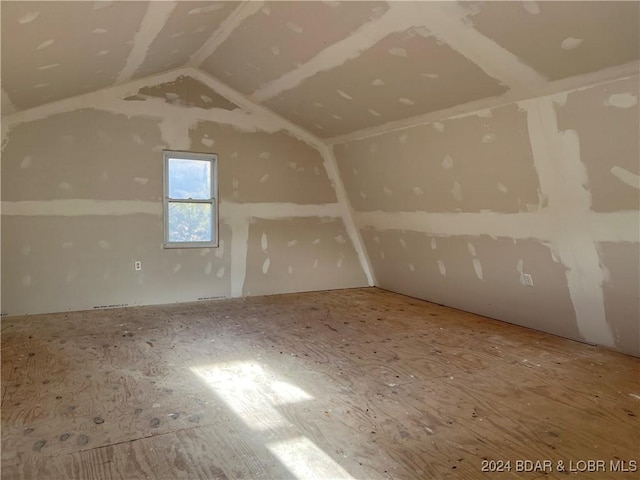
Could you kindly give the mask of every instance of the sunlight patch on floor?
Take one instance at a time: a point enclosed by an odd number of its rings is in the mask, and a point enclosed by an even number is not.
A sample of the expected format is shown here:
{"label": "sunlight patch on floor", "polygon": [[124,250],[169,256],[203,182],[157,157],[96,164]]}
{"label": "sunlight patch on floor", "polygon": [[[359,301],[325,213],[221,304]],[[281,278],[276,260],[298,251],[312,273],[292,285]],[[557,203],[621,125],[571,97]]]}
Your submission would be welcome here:
{"label": "sunlight patch on floor", "polygon": [[260,364],[250,361],[238,361],[202,366],[195,366],[190,369],[217,394],[222,400],[250,429],[262,432],[276,429],[279,437],[284,439],[267,443],[266,448],[298,479],[354,479],[343,468],[309,438],[302,436],[298,432],[276,408],[283,405],[313,400],[312,396],[300,388],[279,378]]}
{"label": "sunlight patch on floor", "polygon": [[342,467],[310,440],[305,437],[297,437],[278,442],[267,444],[267,448],[282,462],[297,479],[316,479],[320,480],[341,479],[354,479]]}
{"label": "sunlight patch on floor", "polygon": [[264,430],[284,427],[290,425],[274,407],[279,405],[292,403],[314,399],[311,395],[296,386],[281,380],[258,364],[254,362],[242,362],[238,361],[190,368],[194,373],[216,392],[229,408],[251,428],[257,430]]}

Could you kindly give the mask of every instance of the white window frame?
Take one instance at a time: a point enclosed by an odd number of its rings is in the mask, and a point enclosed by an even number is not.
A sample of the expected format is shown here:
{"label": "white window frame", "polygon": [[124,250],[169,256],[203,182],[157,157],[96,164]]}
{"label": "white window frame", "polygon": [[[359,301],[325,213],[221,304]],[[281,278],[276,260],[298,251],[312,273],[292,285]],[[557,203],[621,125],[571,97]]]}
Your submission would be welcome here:
{"label": "white window frame", "polygon": [[[164,248],[213,248],[218,247],[219,231],[218,196],[218,158],[217,154],[213,154],[168,150],[163,150],[163,186],[164,190],[163,201],[164,235]],[[169,242],[169,203],[202,203],[211,205],[211,212],[212,240],[209,242]],[[211,176],[211,198],[207,199],[174,199],[169,196],[169,158],[178,159],[204,161],[209,161],[211,164],[210,172]]]}

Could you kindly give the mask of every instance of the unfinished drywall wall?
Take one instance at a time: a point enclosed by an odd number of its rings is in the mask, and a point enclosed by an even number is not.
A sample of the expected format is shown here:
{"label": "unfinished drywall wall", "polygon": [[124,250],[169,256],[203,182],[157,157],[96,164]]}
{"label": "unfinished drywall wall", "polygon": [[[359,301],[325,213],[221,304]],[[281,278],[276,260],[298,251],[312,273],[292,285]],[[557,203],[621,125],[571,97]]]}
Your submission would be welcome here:
{"label": "unfinished drywall wall", "polygon": [[[398,289],[407,294],[495,318],[506,318],[513,323],[526,326],[536,324],[537,328],[562,336],[576,338],[579,333],[568,290],[564,266],[554,258],[549,248],[534,240],[515,240],[503,237],[457,235],[449,237],[436,236],[414,231],[380,230],[366,228],[362,234],[381,287],[393,290]],[[523,270],[529,273],[536,279],[536,288],[524,288],[520,281]]]}
{"label": "unfinished drywall wall", "polygon": [[[237,130],[233,127],[209,121],[201,121],[189,130],[192,150],[197,151],[215,150],[220,156],[219,167],[220,176],[219,186],[222,197],[235,203],[287,202],[294,198],[297,204],[327,204],[337,202],[336,194],[326,172],[320,152],[302,141],[283,131],[271,133],[257,132],[248,134]],[[247,142],[247,135],[253,140]]]}
{"label": "unfinished drywall wall", "polygon": [[[358,238],[348,231],[348,210],[325,145],[263,110],[252,111],[246,100],[229,92],[217,93],[218,84],[199,72],[184,70],[9,115],[3,119],[2,172],[2,315],[11,315],[199,300],[243,295],[364,286],[368,284]],[[219,248],[163,249],[163,149],[211,152],[219,154],[220,208],[220,244]],[[293,271],[290,282],[276,281],[253,263],[267,249],[260,237],[256,243],[256,228],[269,232],[269,258],[275,273],[282,264]],[[315,270],[307,263],[314,258],[322,260]],[[142,271],[134,271],[134,261],[142,261]],[[321,241],[305,241],[310,234]],[[284,241],[289,242],[300,242],[292,249]]]}
{"label": "unfinished drywall wall", "polygon": [[[384,211],[477,212],[488,210],[506,213],[533,210],[538,203],[538,183],[533,166],[531,149],[528,138],[526,113],[513,105],[476,115],[455,119],[445,123],[438,122],[406,129],[399,134],[378,136],[366,142],[353,142],[335,146],[339,158],[348,157],[349,162],[340,162],[340,171],[352,205],[357,211]],[[402,168],[398,168],[397,158],[402,158]]]}
{"label": "unfinished drywall wall", "polygon": [[[605,346],[640,356],[638,303],[640,219],[638,75],[452,118],[371,135],[361,132],[334,145],[334,153],[379,286],[403,293],[586,342]],[[524,273],[532,276],[533,286],[526,286]]]}
{"label": "unfinished drywall wall", "polygon": [[275,284],[288,291],[320,290],[327,287],[322,279],[332,278],[332,288],[346,288],[357,283],[366,284],[365,274],[358,268],[358,258],[351,242],[347,240],[348,236],[342,219],[330,218],[264,219],[255,218],[249,227],[249,254],[247,258],[247,280],[244,287],[244,294],[249,295],[269,294],[269,285]]}
{"label": "unfinished drywall wall", "polygon": [[640,250],[637,243],[625,242],[600,242],[599,247],[601,262],[605,273],[604,290],[605,309],[607,316],[611,323],[617,346],[621,351],[632,354],[636,354],[640,349],[640,277],[638,273],[640,262]]}

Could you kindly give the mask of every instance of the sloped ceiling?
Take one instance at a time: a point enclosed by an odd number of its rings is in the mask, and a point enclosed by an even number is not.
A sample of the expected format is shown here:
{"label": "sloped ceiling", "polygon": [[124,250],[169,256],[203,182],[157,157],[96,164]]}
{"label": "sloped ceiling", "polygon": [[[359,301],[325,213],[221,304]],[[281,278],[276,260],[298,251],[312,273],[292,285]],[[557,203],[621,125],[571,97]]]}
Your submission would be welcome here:
{"label": "sloped ceiling", "polygon": [[542,92],[550,82],[626,64],[637,70],[640,42],[640,2],[427,2],[329,1],[281,2],[193,2],[189,1],[121,2],[1,1],[2,115],[185,66],[196,67],[322,138],[333,137],[403,119],[521,91],[533,96]]}

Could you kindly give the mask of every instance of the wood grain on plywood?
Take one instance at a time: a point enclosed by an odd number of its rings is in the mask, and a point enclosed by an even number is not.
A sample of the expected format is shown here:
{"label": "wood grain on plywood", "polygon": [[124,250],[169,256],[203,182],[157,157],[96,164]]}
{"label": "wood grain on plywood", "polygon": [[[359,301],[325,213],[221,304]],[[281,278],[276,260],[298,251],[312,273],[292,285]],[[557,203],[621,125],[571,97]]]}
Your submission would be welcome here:
{"label": "wood grain on plywood", "polygon": [[[2,478],[62,479],[67,478],[192,478],[215,479],[250,478],[487,478],[481,470],[482,460],[639,460],[640,373],[638,359],[376,289],[354,289],[187,304],[58,314],[2,319]],[[510,472],[511,478],[549,478],[549,472]]]}

